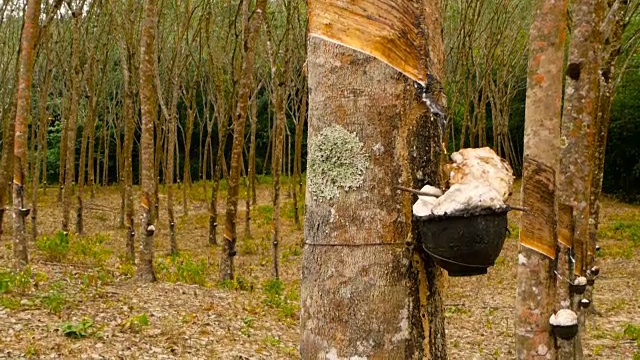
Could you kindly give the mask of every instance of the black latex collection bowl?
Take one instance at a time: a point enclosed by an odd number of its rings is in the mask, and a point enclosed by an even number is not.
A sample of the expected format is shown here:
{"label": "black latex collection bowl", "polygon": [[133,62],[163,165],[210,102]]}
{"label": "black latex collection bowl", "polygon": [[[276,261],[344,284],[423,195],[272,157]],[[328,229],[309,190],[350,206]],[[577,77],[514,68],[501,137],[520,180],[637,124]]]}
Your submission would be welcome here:
{"label": "black latex collection bowl", "polygon": [[498,209],[485,208],[456,214],[414,216],[420,232],[423,249],[432,256],[437,264],[448,272],[449,276],[470,276],[486,274],[488,267],[493,266],[502,249],[507,231],[507,214],[511,207],[506,207]]}
{"label": "black latex collection bowl", "polygon": [[575,294],[582,295],[586,291],[587,285],[587,284],[582,285],[576,284],[570,284],[569,287],[570,287],[570,291]]}
{"label": "black latex collection bowl", "polygon": [[559,338],[565,340],[570,340],[574,338],[577,334],[578,332],[578,324],[573,324],[575,325],[564,326],[560,326],[556,325],[552,326],[554,335]]}

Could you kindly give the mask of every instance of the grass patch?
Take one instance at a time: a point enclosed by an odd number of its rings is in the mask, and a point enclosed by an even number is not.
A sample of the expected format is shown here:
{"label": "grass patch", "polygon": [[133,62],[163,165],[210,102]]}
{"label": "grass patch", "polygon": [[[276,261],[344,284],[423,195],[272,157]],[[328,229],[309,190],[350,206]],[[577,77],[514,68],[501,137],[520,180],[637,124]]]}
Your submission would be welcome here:
{"label": "grass patch", "polygon": [[287,262],[293,257],[299,257],[302,253],[302,244],[301,242],[299,243],[292,244],[290,245],[285,247],[285,248],[282,252],[282,260],[283,262]]}
{"label": "grass patch", "polygon": [[57,286],[56,287],[48,292],[48,293],[41,297],[41,301],[45,308],[54,314],[59,315],[66,306],[67,302],[66,296],[61,292]]}
{"label": "grass patch", "polygon": [[283,282],[278,279],[272,279],[263,283],[262,290],[266,296],[263,302],[266,305],[275,309],[278,309],[280,317],[285,319],[294,320],[299,310],[299,294],[295,291],[289,291],[285,293],[285,287]]}
{"label": "grass patch", "polygon": [[66,234],[61,231],[57,231],[53,236],[43,236],[37,239],[35,243],[36,247],[43,255],[47,261],[58,262],[63,262],[68,260],[90,265],[99,266],[104,264],[111,254],[111,251],[106,248],[104,244],[108,237],[102,234],[96,234],[88,236],[76,236],[72,234]]}
{"label": "grass patch", "polygon": [[208,273],[207,272],[208,268],[206,260],[194,260],[186,254],[180,254],[156,259],[154,266],[159,280],[174,283],[179,282],[189,284],[196,284],[202,286],[208,286],[207,277]]}
{"label": "grass patch", "polygon": [[260,226],[271,224],[273,220],[273,214],[274,210],[272,205],[260,205],[253,207],[254,212],[253,219],[258,219],[257,224]]}
{"label": "grass patch", "polygon": [[281,340],[277,338],[270,335],[267,335],[267,336],[263,338],[263,343],[268,346],[277,347],[281,345]]}
{"label": "grass patch", "polygon": [[255,289],[255,285],[252,281],[241,276],[236,276],[235,280],[224,280],[219,282],[218,285],[219,288],[227,290],[242,291],[246,291],[251,292]]}
{"label": "grass patch", "polygon": [[615,220],[613,222],[601,225],[598,230],[598,238],[605,238],[614,239],[620,241],[629,241],[635,246],[640,246],[640,221],[634,220]]}
{"label": "grass patch", "polygon": [[12,271],[0,271],[0,294],[7,294],[16,292],[19,293],[25,293],[32,289],[34,283],[40,282],[46,280],[46,275],[38,273],[33,274],[30,268],[25,268],[27,269],[18,272]]}
{"label": "grass patch", "polygon": [[131,331],[137,333],[144,329],[146,327],[150,326],[150,321],[148,315],[145,313],[141,313],[143,314],[136,315],[123,321],[122,326],[123,330]]}
{"label": "grass patch", "polygon": [[77,339],[82,338],[89,336],[93,334],[93,321],[90,319],[83,319],[78,322],[63,322],[60,326],[60,330],[64,336]]}
{"label": "grass patch", "polygon": [[101,266],[111,257],[111,251],[105,247],[105,243],[109,236],[100,233],[88,236],[76,237],[71,243],[71,252],[74,259],[81,263],[96,266]]}
{"label": "grass patch", "polygon": [[50,236],[42,236],[36,239],[35,245],[38,250],[43,253],[44,258],[48,261],[57,262],[62,262],[68,255],[70,250],[69,235],[62,232],[61,230]]}
{"label": "grass patch", "polygon": [[640,349],[640,325],[636,324],[627,324],[623,332],[625,338],[636,342],[636,344]]}

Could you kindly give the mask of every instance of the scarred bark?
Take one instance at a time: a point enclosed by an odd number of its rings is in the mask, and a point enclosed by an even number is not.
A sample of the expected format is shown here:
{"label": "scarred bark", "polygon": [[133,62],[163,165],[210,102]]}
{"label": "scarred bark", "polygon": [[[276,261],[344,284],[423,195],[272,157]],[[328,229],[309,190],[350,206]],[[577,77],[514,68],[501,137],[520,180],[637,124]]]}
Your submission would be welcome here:
{"label": "scarred bark", "polygon": [[555,294],[556,222],[556,208],[555,204],[556,176],[559,167],[560,123],[562,108],[562,78],[567,6],[567,1],[550,1],[538,1],[534,14],[534,20],[530,32],[530,47],[526,105],[522,196],[523,206],[529,210],[522,215],[520,231],[520,246],[518,258],[518,284],[516,302],[516,346],[518,359],[555,359],[554,343],[547,320],[554,311]]}
{"label": "scarred bark", "polygon": [[[560,174],[558,184],[560,202],[572,207],[574,218],[573,253],[575,261],[574,274],[583,275],[594,258],[595,244],[590,244],[589,233],[590,201],[595,152],[596,122],[598,114],[598,97],[599,93],[602,39],[601,27],[605,13],[605,0],[581,0],[572,2],[573,29],[565,77],[566,82],[561,133],[561,151]],[[584,312],[580,312],[580,333],[574,340],[574,358],[579,359],[583,358],[581,339],[585,333]],[[573,310],[578,311],[574,301]]]}
{"label": "scarred bark", "polygon": [[13,155],[14,153],[13,200],[14,239],[13,243],[14,259],[14,266],[19,269],[24,268],[28,263],[27,241],[25,231],[25,220],[26,216],[24,196],[26,181],[27,159],[27,140],[28,122],[31,106],[31,96],[32,74],[34,58],[34,51],[37,44],[40,10],[41,4],[40,0],[29,0],[26,9],[20,47],[18,86],[16,98],[15,133]]}

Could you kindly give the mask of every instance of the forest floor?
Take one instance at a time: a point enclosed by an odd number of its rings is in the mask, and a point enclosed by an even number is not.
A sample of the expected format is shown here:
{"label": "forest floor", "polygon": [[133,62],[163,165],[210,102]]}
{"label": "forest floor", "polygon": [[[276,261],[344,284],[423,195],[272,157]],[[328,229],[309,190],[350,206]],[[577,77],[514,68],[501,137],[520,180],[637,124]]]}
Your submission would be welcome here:
{"label": "forest floor", "polygon": [[[160,216],[156,233],[156,271],[159,281],[149,285],[140,285],[131,279],[136,269],[124,259],[124,229],[118,228],[120,197],[118,187],[97,188],[95,198],[85,200],[85,236],[72,236],[69,243],[55,233],[61,222],[57,188],[50,188],[40,195],[39,216],[40,237],[30,248],[30,271],[18,275],[9,271],[12,258],[11,237],[11,216],[5,215],[5,233],[0,241],[0,359],[44,358],[89,359],[296,359],[299,334],[299,284],[303,231],[294,222],[292,200],[286,197],[282,208],[283,230],[281,249],[280,282],[271,280],[270,229],[273,210],[270,204],[270,183],[265,178],[259,188],[257,205],[252,208],[251,237],[244,237],[244,221],[239,221],[238,255],[236,259],[237,281],[219,283],[217,270],[221,247],[208,247],[208,207],[203,183],[195,184],[187,191],[187,214],[182,204],[182,189],[176,189],[176,227],[180,256],[169,256],[165,194],[161,194]],[[586,359],[640,359],[640,208],[605,198],[600,233],[602,250],[598,260],[602,273],[595,284],[594,305],[601,314],[589,316],[585,347]],[[517,247],[517,218],[515,213],[510,222],[511,233],[497,262],[487,275],[471,278],[449,278],[445,293],[447,339],[450,359],[511,359],[515,357],[513,332]],[[220,209],[224,206],[224,188],[219,197]],[[510,202],[520,203],[517,190]],[[244,219],[244,204],[242,200],[239,219]]]}

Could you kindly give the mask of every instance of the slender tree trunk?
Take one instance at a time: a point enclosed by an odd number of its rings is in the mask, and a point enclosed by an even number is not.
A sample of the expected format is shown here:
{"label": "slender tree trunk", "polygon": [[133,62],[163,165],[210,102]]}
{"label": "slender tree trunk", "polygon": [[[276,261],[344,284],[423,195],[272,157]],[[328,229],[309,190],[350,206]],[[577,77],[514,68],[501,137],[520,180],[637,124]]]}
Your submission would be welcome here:
{"label": "slender tree trunk", "polygon": [[[14,143],[14,159],[13,196],[14,241],[13,246],[15,267],[22,270],[28,263],[27,241],[25,231],[25,221],[28,211],[25,207],[25,194],[27,158],[27,135],[31,104],[31,96],[32,74],[34,59],[34,52],[38,38],[40,9],[41,5],[40,0],[28,0],[20,45],[18,86],[16,98],[15,134]],[[2,183],[2,192],[4,192],[4,185]]]}
{"label": "slender tree trunk", "polygon": [[154,88],[154,74],[155,32],[157,21],[157,0],[144,0],[143,19],[140,42],[140,101],[142,117],[142,129],[141,142],[142,164],[141,189],[142,187],[141,206],[142,216],[141,227],[143,238],[140,249],[140,260],[137,267],[136,276],[141,282],[154,282],[156,278],[153,268],[153,251],[155,227],[153,223],[152,213],[155,201],[154,194],[154,174],[154,125],[156,118],[156,100]]}
{"label": "slender tree trunk", "polygon": [[595,129],[596,143],[595,162],[592,179],[590,201],[589,237],[591,246],[595,246],[597,242],[597,232],[600,214],[600,200],[604,170],[605,151],[606,147],[612,101],[614,96],[614,90],[616,70],[615,65],[621,48],[622,36],[625,26],[625,15],[630,2],[623,0],[615,0],[609,10],[603,26],[604,38],[604,45],[602,49],[601,60],[602,61],[598,105],[598,112]]}
{"label": "slender tree trunk", "polygon": [[183,168],[183,181],[184,185],[183,192],[183,214],[188,215],[187,185],[191,186],[190,163],[190,157],[193,128],[195,113],[195,98],[192,90],[189,90],[189,94],[186,101],[188,106],[187,111],[186,130],[184,163]]}
{"label": "slender tree trunk", "polygon": [[73,193],[73,186],[75,178],[75,149],[78,115],[80,96],[80,85],[81,79],[79,59],[81,50],[80,43],[81,30],[80,26],[82,20],[81,13],[74,11],[73,18],[71,65],[72,69],[70,109],[67,130],[67,141],[65,163],[66,163],[65,172],[63,193],[62,226],[62,230],[66,232],[70,231],[69,223],[70,215],[71,197]]}
{"label": "slender tree trunk", "polygon": [[[37,140],[33,140],[38,144],[37,148],[38,150],[35,154],[35,165],[33,173],[32,194],[31,225],[31,241],[35,241],[38,235],[37,220],[37,212],[38,192],[40,180],[41,164],[46,163],[45,151],[44,150],[47,139],[48,119],[48,115],[46,107],[47,102],[46,101],[51,82],[52,62],[47,58],[46,60],[44,85],[40,94],[39,105],[39,122],[37,136]],[[43,176],[46,180],[46,171]],[[46,56],[50,53],[47,51]]]}
{"label": "slender tree trunk", "polygon": [[127,50],[127,45],[124,41],[120,41],[120,57],[123,76],[123,119],[125,124],[124,131],[124,146],[123,150],[124,164],[125,211],[126,232],[125,237],[126,241],[125,245],[128,259],[131,263],[135,263],[135,227],[134,214],[133,191],[133,144],[135,128],[135,123],[133,107],[133,96],[131,74],[131,58]]}
{"label": "slender tree trunk", "polygon": [[57,198],[58,203],[61,203],[63,199],[63,191],[65,183],[65,174],[66,162],[68,139],[68,129],[70,109],[70,101],[66,93],[62,101],[62,131],[60,144],[59,151],[59,179],[58,183],[59,187]]}
{"label": "slender tree trunk", "polygon": [[301,107],[300,114],[295,127],[295,139],[294,174],[294,178],[291,180],[294,181],[293,192],[294,214],[294,218],[296,225],[300,226],[300,215],[298,194],[302,195],[302,160],[302,145],[304,125],[306,121],[307,103],[307,89],[306,85],[302,88]]}
{"label": "slender tree trunk", "polygon": [[257,0],[255,12],[249,21],[243,19],[243,28],[246,29],[243,47],[245,51],[242,67],[240,83],[238,89],[238,98],[236,112],[234,118],[234,132],[228,183],[228,187],[225,217],[225,226],[223,237],[225,247],[221,254],[220,275],[221,280],[229,280],[234,279],[234,264],[233,260],[236,254],[235,246],[237,235],[236,226],[239,189],[240,164],[243,149],[245,121],[247,113],[250,93],[251,77],[254,67],[257,38],[263,16],[266,12],[266,0]]}
{"label": "slender tree trunk", "polygon": [[280,182],[281,178],[283,142],[284,130],[286,113],[285,110],[285,84],[281,78],[276,86],[275,94],[276,130],[274,134],[274,150],[272,164],[273,188],[273,218],[271,244],[272,246],[272,255],[273,277],[279,279],[278,248],[280,236],[281,220],[280,212],[281,202],[281,193],[280,195],[281,186]]}
{"label": "slender tree trunk", "polygon": [[172,81],[174,82],[173,85],[172,100],[168,122],[168,132],[167,171],[166,177],[167,191],[167,209],[169,225],[170,245],[170,254],[174,255],[178,253],[177,244],[175,236],[175,224],[173,204],[173,198],[174,166],[174,162],[176,135],[176,126],[178,114],[177,106],[179,86],[177,76],[179,75],[174,73]]}
{"label": "slender tree trunk", "polygon": [[213,246],[217,245],[217,230],[218,224],[217,219],[218,213],[217,206],[217,202],[221,170],[225,161],[224,156],[224,149],[226,148],[227,132],[227,120],[226,113],[220,109],[217,113],[218,131],[218,149],[216,154],[216,158],[212,174],[212,192],[210,206],[209,233],[209,244]]}
{"label": "slender tree trunk", "polygon": [[154,184],[153,188],[154,206],[152,210],[152,217],[154,222],[157,221],[159,214],[159,189],[160,173],[161,165],[163,160],[163,155],[162,146],[167,135],[167,130],[161,127],[159,121],[156,117],[154,125],[155,124],[156,127],[155,154],[156,154],[154,164]]}
{"label": "slender tree trunk", "polygon": [[[561,134],[562,142],[560,169],[560,176],[558,184],[561,203],[572,206],[575,226],[573,240],[573,251],[575,262],[575,275],[583,275],[594,259],[595,244],[590,244],[589,234],[590,196],[594,164],[595,128],[598,111],[598,97],[599,91],[602,36],[600,29],[604,16],[604,0],[577,0],[572,3],[573,28],[565,77],[565,92]],[[581,340],[585,331],[583,311],[579,313],[580,333],[574,340],[574,355],[576,359],[583,359]],[[574,311],[578,311],[574,303]]]}
{"label": "slender tree trunk", "polygon": [[249,162],[249,185],[252,205],[257,205],[256,184],[256,149],[257,145],[256,143],[257,121],[258,123],[257,114],[257,98],[261,84],[255,91],[252,100],[251,104],[250,127],[250,137],[251,145],[250,143]]}
{"label": "slender tree trunk", "polygon": [[107,173],[108,175],[109,151],[110,145],[109,143],[110,129],[111,124],[110,119],[106,118],[104,122],[103,127],[102,135],[103,153],[102,182],[102,186],[106,186],[108,182]]}
{"label": "slender tree trunk", "polygon": [[86,164],[87,154],[87,145],[91,130],[95,125],[95,119],[97,115],[97,100],[95,75],[95,57],[91,57],[90,62],[87,66],[89,71],[87,75],[87,90],[89,94],[87,116],[87,120],[83,129],[79,165],[78,187],[77,198],[78,204],[76,220],[76,233],[80,234],[84,234],[83,209],[83,198],[85,186],[85,178],[87,163]]}
{"label": "slender tree trunk", "polygon": [[87,163],[87,184],[89,188],[91,200],[95,198],[95,135],[96,119],[94,119],[93,126],[90,127],[89,132],[88,144]]}
{"label": "slender tree trunk", "polygon": [[565,37],[567,1],[542,1],[537,4],[530,33],[530,47],[526,105],[523,177],[522,194],[524,207],[531,209],[522,214],[520,232],[520,246],[518,258],[518,283],[516,301],[516,346],[518,359],[555,358],[555,347],[548,319],[554,312],[555,293],[556,223],[556,208],[555,204],[556,176],[559,166],[560,132],[560,121],[562,110],[562,77]]}
{"label": "slender tree trunk", "polygon": [[[4,231],[3,223],[4,215],[6,211],[7,194],[8,195],[13,192],[13,185],[10,180],[11,172],[14,168],[14,150],[15,120],[17,108],[16,99],[14,97],[14,103],[12,104],[10,113],[6,118],[6,120],[3,125],[3,142],[0,175],[0,237]],[[20,72],[16,70],[16,83],[20,82],[19,81]],[[20,58],[18,58],[18,63],[19,65]]]}

